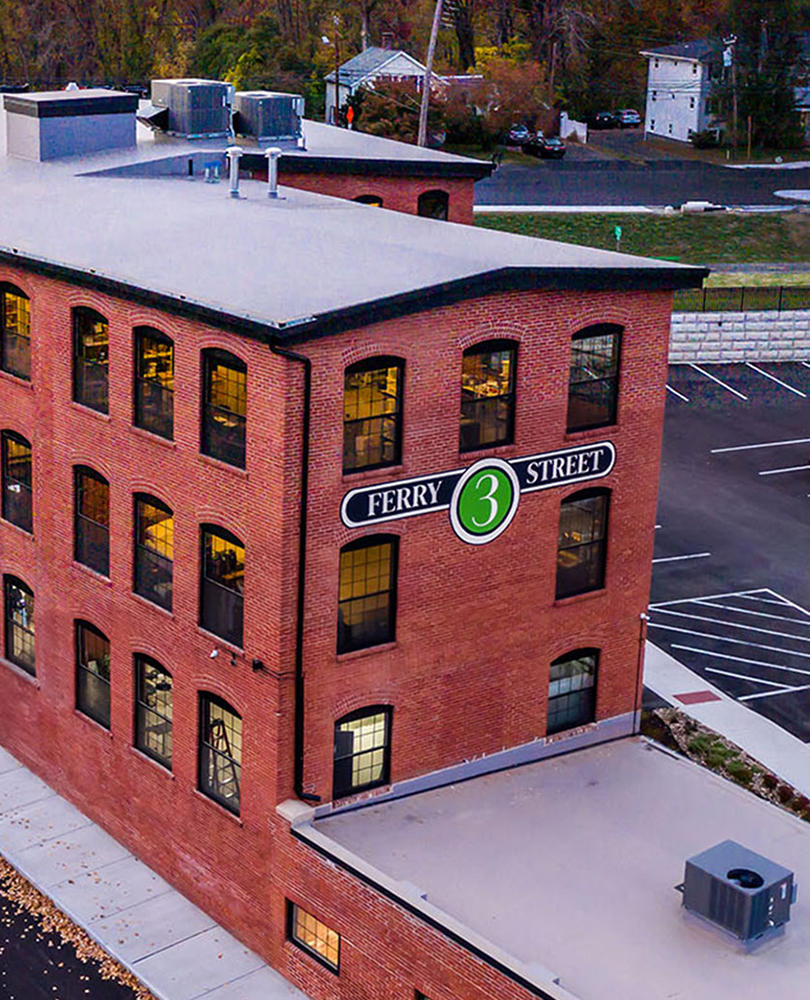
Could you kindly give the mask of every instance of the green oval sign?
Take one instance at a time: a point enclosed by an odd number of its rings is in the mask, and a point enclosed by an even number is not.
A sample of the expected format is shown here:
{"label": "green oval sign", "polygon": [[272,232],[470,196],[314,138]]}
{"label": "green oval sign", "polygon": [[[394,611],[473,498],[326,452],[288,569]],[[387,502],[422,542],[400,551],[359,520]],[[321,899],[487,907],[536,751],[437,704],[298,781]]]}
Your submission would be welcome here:
{"label": "green oval sign", "polygon": [[471,544],[482,544],[492,540],[502,533],[511,522],[517,509],[520,492],[519,480],[511,464],[499,459],[483,459],[469,468],[457,482],[450,504],[450,520],[454,531],[461,539]]}

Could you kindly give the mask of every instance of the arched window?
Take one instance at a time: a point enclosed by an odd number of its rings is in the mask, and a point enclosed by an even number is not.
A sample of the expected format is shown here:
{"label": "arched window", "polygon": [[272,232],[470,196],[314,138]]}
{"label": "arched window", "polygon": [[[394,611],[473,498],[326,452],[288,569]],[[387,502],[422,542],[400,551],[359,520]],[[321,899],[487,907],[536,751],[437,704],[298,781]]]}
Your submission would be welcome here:
{"label": "arched window", "polygon": [[203,405],[201,445],[203,453],[239,468],[245,468],[246,434],[246,405],[247,395],[246,366],[240,359],[225,351],[211,349],[203,352]]}
{"label": "arched window", "polygon": [[351,199],[355,202],[376,207],[383,207],[383,200],[382,196],[371,194],[363,194]]}
{"label": "arched window", "polygon": [[106,414],[109,408],[108,391],[108,371],[109,329],[108,320],[96,311],[85,307],[73,309],[73,397],[76,402]]}
{"label": "arched window", "polygon": [[243,645],[243,619],[245,556],[244,545],[238,538],[222,528],[212,525],[203,525],[201,529],[201,588],[200,623],[203,628],[239,647]]}
{"label": "arched window", "polygon": [[74,556],[76,561],[105,576],[109,576],[109,505],[109,483],[103,476],[88,467],[78,466],[74,468]]}
{"label": "arched window", "polygon": [[87,622],[76,621],[76,708],[107,729],[110,729],[110,644],[108,638],[99,630]]}
{"label": "arched window", "polygon": [[0,366],[5,371],[25,380],[30,380],[31,362],[30,302],[27,296],[13,285],[3,284],[0,288]]}
{"label": "arched window", "polygon": [[344,422],[343,473],[398,464],[401,459],[401,440],[402,384],[404,364],[400,359],[388,357],[375,357],[350,366],[346,369],[344,377]]}
{"label": "arched window", "polygon": [[227,702],[213,694],[200,692],[199,738],[199,790],[235,814],[239,815],[241,802],[242,724],[242,718]]}
{"label": "arched window", "polygon": [[547,721],[547,735],[593,722],[595,718],[596,694],[596,681],[599,653],[598,649],[579,649],[568,653],[552,662],[550,669]]}
{"label": "arched window", "polygon": [[602,588],[604,584],[607,546],[607,531],[610,491],[606,489],[591,489],[576,493],[562,501],[559,525],[556,588],[556,599]]}
{"label": "arched window", "polygon": [[32,449],[29,441],[12,431],[2,431],[2,518],[31,533],[33,525],[32,496]]}
{"label": "arched window", "polygon": [[622,327],[616,325],[600,324],[580,330],[573,336],[570,364],[567,431],[572,432],[616,423]]}
{"label": "arched window", "polygon": [[134,589],[139,595],[168,610],[172,609],[174,530],[173,511],[156,498],[142,494],[136,494],[134,508],[135,532],[134,567]]}
{"label": "arched window", "polygon": [[460,431],[459,448],[462,452],[511,443],[514,439],[515,383],[517,345],[513,340],[493,340],[474,345],[463,353]]}
{"label": "arched window", "polygon": [[135,654],[135,700],[136,704],[135,743],[137,748],[170,770],[172,766],[173,724],[173,683],[171,674],[155,660],[142,654]]}
{"label": "arched window", "polygon": [[12,576],[4,576],[5,658],[32,675],[35,673],[34,594],[30,588],[20,580]]}
{"label": "arched window", "polygon": [[445,221],[448,219],[449,211],[449,196],[447,192],[443,190],[429,190],[419,195],[417,207],[417,212],[419,216]]}
{"label": "arched window", "polygon": [[339,719],[335,725],[333,785],[333,798],[339,798],[388,783],[390,776],[390,755],[392,710],[390,706],[378,705],[363,708]]}
{"label": "arched window", "polygon": [[340,554],[337,653],[344,653],[393,641],[395,637],[395,624],[398,537],[389,535],[376,535],[363,538],[342,548]]}
{"label": "arched window", "polygon": [[139,327],[134,331],[135,345],[135,382],[134,421],[137,426],[168,439],[173,438],[174,354],[173,341],[160,331],[147,327]]}

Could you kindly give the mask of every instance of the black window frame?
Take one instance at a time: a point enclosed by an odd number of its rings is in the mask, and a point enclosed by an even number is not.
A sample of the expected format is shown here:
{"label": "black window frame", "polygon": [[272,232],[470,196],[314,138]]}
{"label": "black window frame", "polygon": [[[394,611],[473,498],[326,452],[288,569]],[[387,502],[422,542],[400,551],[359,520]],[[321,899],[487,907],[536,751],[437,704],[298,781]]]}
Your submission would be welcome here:
{"label": "black window frame", "polygon": [[[4,654],[4,658],[32,676],[36,676],[35,610],[34,591],[23,581],[10,573],[3,577]],[[21,632],[30,639],[27,643],[25,639],[19,644],[23,647],[28,643],[32,652],[30,659],[14,652],[14,636]],[[20,592],[26,617],[29,615],[26,598],[30,598],[30,628],[28,622],[20,622],[13,615],[20,610],[20,599],[10,593],[14,589]],[[17,607],[12,607],[12,600],[16,601]]]}
{"label": "black window frame", "polygon": [[[76,709],[83,714],[107,730],[111,730],[111,679],[110,675],[111,647],[108,637],[97,627],[86,621],[77,619],[74,624],[76,676]],[[87,652],[84,641],[85,632],[107,644],[107,677],[90,667],[89,660],[85,662],[83,658]],[[92,704],[86,693],[89,676],[95,678],[94,684],[98,684],[102,693],[106,692],[106,713],[94,711]]]}
{"label": "black window frame", "polygon": [[[29,534],[33,534],[33,451],[31,443],[23,436],[12,430],[3,430],[0,436],[0,455],[2,487],[2,502],[0,510],[3,519]],[[11,461],[20,461],[21,456],[10,457],[9,452],[9,443],[28,450],[28,479],[12,473]]]}
{"label": "black window frame", "polygon": [[[73,402],[104,414],[109,414],[109,320],[94,309],[83,306],[72,309],[73,369],[72,384]],[[85,323],[95,325],[102,322],[105,326],[107,334],[106,349],[102,360],[88,359],[85,353],[87,347],[83,338],[91,331],[82,328]]]}
{"label": "black window frame", "polygon": [[[396,638],[397,596],[399,553],[399,536],[391,534],[375,534],[360,538],[342,547],[339,554],[338,579],[337,636],[337,655],[394,642]],[[360,594],[341,600],[341,566],[344,554],[390,544],[389,586],[383,589]],[[363,621],[358,624],[346,622],[345,606],[355,602],[372,600],[388,594],[384,616],[380,615],[376,628]],[[357,629],[356,634],[352,636],[352,629]]]}
{"label": "black window frame", "polygon": [[[31,300],[19,287],[7,282],[1,282],[0,287],[0,369],[5,372],[25,381],[31,381],[31,325],[30,314]],[[27,333],[22,333],[18,330],[12,331],[7,322],[7,295],[13,296],[28,303],[27,312]],[[17,355],[25,361],[20,367],[15,367],[13,359]],[[23,341],[22,350],[16,341]],[[16,347],[11,347],[11,341],[15,341]]]}
{"label": "black window frame", "polygon": [[[247,564],[247,554],[245,545],[236,535],[218,525],[203,523],[200,527],[200,588],[199,621],[200,627],[239,648],[243,648],[244,636],[244,583]],[[242,549],[243,557],[242,590],[232,587],[207,574],[208,564],[206,539],[209,535]],[[214,614],[208,614],[207,610],[212,606],[214,595],[226,603]],[[217,630],[220,623],[217,619],[225,619],[234,622],[230,627],[226,624],[221,630]]]}
{"label": "black window frame", "polygon": [[[344,373],[343,417],[343,475],[402,464],[403,398],[405,360],[395,356],[381,355],[364,359],[345,368]],[[347,418],[347,401],[348,381],[352,376],[378,372],[388,372],[392,369],[396,369],[396,384],[395,397],[396,407],[393,412],[372,416]],[[347,457],[357,450],[348,448],[349,438],[346,430],[352,425],[380,422],[379,439],[381,443],[379,449],[381,456],[385,450],[385,442],[390,441],[391,458],[359,464],[347,463]],[[386,421],[393,424],[393,435],[386,435],[384,428]],[[356,443],[357,435],[350,439]],[[377,435],[366,435],[366,437],[377,437]],[[385,394],[390,395],[386,389]]]}
{"label": "black window frame", "polygon": [[[569,365],[568,400],[566,418],[566,433],[576,433],[606,426],[611,426],[617,424],[620,382],[622,341],[624,328],[616,324],[602,323],[588,326],[576,332],[572,338]],[[601,337],[612,337],[610,360],[611,369],[609,374],[586,378],[575,378],[575,372],[586,366],[576,363],[579,357],[576,346],[580,341],[597,339]],[[596,388],[596,392],[605,396],[607,403],[601,402],[597,404],[603,406],[607,412],[604,419],[574,421],[572,417],[576,401],[579,397],[575,390],[579,389],[581,395],[583,387]]]}
{"label": "black window frame", "polygon": [[173,543],[171,559],[159,551],[157,546],[150,546],[143,540],[146,536],[149,525],[143,523],[144,514],[142,507],[147,505],[165,514],[172,522],[171,531],[173,539],[174,529],[174,512],[169,506],[150,494],[136,493],[133,498],[133,591],[140,596],[167,611],[173,611]]}
{"label": "black window frame", "polygon": [[[234,354],[217,348],[209,348],[202,352],[203,383],[201,397],[201,434],[200,447],[203,454],[236,468],[246,469],[247,376],[247,364]],[[245,375],[244,415],[227,407],[212,403],[210,398],[213,386],[213,372],[217,365]],[[227,421],[233,421],[232,425],[227,427]],[[224,419],[216,420],[216,414]]]}
{"label": "black window frame", "polygon": [[[393,706],[382,704],[362,707],[336,720],[334,726],[332,796],[335,800],[355,795],[390,783],[393,718]],[[353,722],[374,717],[379,715],[384,716],[384,738],[382,743],[369,748],[346,753],[339,745],[340,741],[339,737],[340,727]],[[356,784],[350,779],[355,758],[378,751],[382,749],[383,755],[382,773],[379,778]],[[347,770],[350,777],[346,780]]]}
{"label": "black window frame", "polygon": [[[198,791],[238,817],[241,813],[242,755],[244,740],[244,721],[240,713],[224,699],[208,691],[199,691],[198,743]],[[207,709],[213,705],[233,716],[240,721],[238,761],[233,755],[232,749],[228,745],[229,753],[209,742],[208,737],[208,727],[211,721]],[[208,772],[209,754],[214,765],[220,765],[231,770],[231,780],[236,790],[235,798],[219,793],[215,783],[205,777]],[[225,729],[224,738],[228,744],[227,729]]]}
{"label": "black window frame", "polygon": [[384,207],[384,198],[380,195],[367,193],[356,196],[352,200],[354,202],[375,207]]}
{"label": "black window frame", "polygon": [[[174,440],[174,363],[175,359],[174,342],[172,338],[156,328],[145,326],[138,326],[133,331],[134,388],[133,397],[133,422],[135,426],[168,440]],[[171,387],[164,385],[160,377],[156,366],[154,375],[147,374],[148,366],[143,350],[148,340],[169,349]]]}
{"label": "black window frame", "polygon": [[[134,747],[168,770],[172,772],[173,742],[173,676],[160,662],[145,654],[135,653],[133,658],[135,679],[135,689],[134,706],[135,711],[134,730]],[[165,709],[149,703],[148,679],[144,668],[149,668],[168,679],[168,689],[170,693],[169,715],[164,714]],[[147,732],[157,730],[165,748],[167,740],[169,745],[168,753],[161,753],[149,744]],[[166,690],[166,682],[162,681],[162,688],[155,684],[155,690]],[[150,716],[154,716],[157,720],[148,725]]]}
{"label": "black window frame", "polygon": [[[593,723],[596,717],[597,685],[598,681],[600,652],[598,648],[587,647],[573,650],[557,658],[550,664],[547,703],[547,716],[546,735],[548,736]],[[593,659],[592,670],[581,672],[581,676],[588,676],[592,679],[589,684],[551,696],[551,685],[562,679],[551,677],[556,668],[588,659]],[[565,711],[572,702],[579,704],[579,712]]]}
{"label": "black window frame", "polygon": [[[459,453],[466,453],[514,444],[518,350],[519,341],[507,338],[496,338],[474,344],[463,351],[461,381],[461,403],[459,433]],[[469,377],[464,370],[465,360],[483,355],[505,352],[511,352],[509,383],[508,392],[486,396],[465,385],[465,379]],[[505,429],[503,435],[490,440],[482,440],[481,430],[488,422],[477,415],[480,410],[486,417],[490,409],[495,413],[494,423],[504,421]],[[506,417],[498,414],[498,407],[506,407]],[[474,434],[473,428],[479,428]]]}
{"label": "black window frame", "polygon": [[[592,488],[576,492],[566,497],[561,502],[558,529],[557,564],[555,591],[555,601],[603,589],[605,584],[608,550],[608,533],[612,490],[605,488]],[[572,541],[566,545],[562,544],[563,515],[564,507],[593,500],[603,500],[604,504],[601,512],[595,510],[592,516],[592,521],[599,521],[599,536],[586,541]],[[572,570],[581,566],[587,567],[580,575],[584,576],[588,574],[588,567],[591,567],[590,579],[584,584],[568,585],[567,589],[560,586],[568,578],[575,578]],[[564,566],[563,552],[569,553],[574,552],[581,556],[571,566]],[[592,552],[584,552],[587,547]]]}
{"label": "black window frame", "polygon": [[[449,212],[450,196],[449,192],[443,189],[430,189],[420,193],[417,199],[417,216],[443,221],[449,221]],[[428,206],[432,206],[432,211],[426,210]]]}
{"label": "black window frame", "polygon": [[[110,577],[110,485],[108,480],[100,473],[88,466],[78,465],[74,467],[74,560],[106,578]],[[107,495],[106,511],[107,515],[107,524],[102,523],[82,512],[82,506],[85,490],[82,480],[89,480],[106,487]],[[89,561],[97,555],[96,561]]]}
{"label": "black window frame", "polygon": [[[287,938],[290,942],[310,956],[321,965],[335,974],[339,976],[342,939],[342,936],[329,925],[299,904],[287,899],[286,904],[286,930]],[[337,960],[334,964],[323,954],[298,936],[296,922],[296,910],[318,923],[337,938]]]}

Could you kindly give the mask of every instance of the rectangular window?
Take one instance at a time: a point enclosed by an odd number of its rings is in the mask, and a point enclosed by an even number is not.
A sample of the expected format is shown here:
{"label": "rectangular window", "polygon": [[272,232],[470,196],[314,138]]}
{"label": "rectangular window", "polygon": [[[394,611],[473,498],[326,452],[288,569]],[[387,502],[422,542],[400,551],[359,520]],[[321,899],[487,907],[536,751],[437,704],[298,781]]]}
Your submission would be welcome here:
{"label": "rectangular window", "polygon": [[154,498],[138,494],[135,499],[135,542],[134,565],[134,590],[141,596],[167,610],[172,610],[173,584],[173,556],[174,524],[172,511]]}
{"label": "rectangular window", "polygon": [[204,353],[204,373],[202,451],[206,454],[234,466],[245,468],[246,436],[246,366],[237,358],[223,351],[209,350]]}
{"label": "rectangular window", "polygon": [[559,528],[556,588],[556,598],[558,599],[601,588],[604,584],[606,555],[608,503],[609,496],[606,491],[598,492],[584,491],[564,501],[561,505]]}
{"label": "rectangular window", "polygon": [[299,906],[288,901],[288,934],[291,941],[312,955],[323,964],[336,973],[339,971],[340,955],[340,935]]}
{"label": "rectangular window", "polygon": [[0,345],[0,361],[3,370],[23,379],[29,380],[31,371],[30,318],[30,301],[23,293],[11,286],[0,286],[0,331],[2,338]]}
{"label": "rectangular window", "polygon": [[617,326],[598,325],[586,328],[575,335],[572,341],[570,362],[568,406],[566,428],[569,433],[616,423],[619,379],[621,328]]}
{"label": "rectangular window", "polygon": [[2,433],[2,514],[3,518],[30,533],[33,527],[32,494],[32,452],[30,442],[9,430]]}
{"label": "rectangular window", "polygon": [[595,717],[596,673],[598,650],[580,650],[555,660],[551,665],[548,698],[547,731],[548,735],[593,722]]}
{"label": "rectangular window", "polygon": [[459,448],[462,452],[511,443],[514,435],[514,399],[516,348],[514,344],[502,341],[490,341],[465,351],[463,358],[461,415]]}
{"label": "rectangular window", "polygon": [[109,330],[108,321],[95,311],[87,308],[78,308],[73,310],[73,328],[74,346],[73,397],[76,402],[103,413],[108,413],[108,372]]}
{"label": "rectangular window", "polygon": [[402,375],[402,363],[393,359],[375,358],[347,368],[344,378],[344,426],[343,469],[344,473],[397,464],[400,460]]}
{"label": "rectangular window", "polygon": [[202,526],[202,566],[200,623],[203,628],[241,648],[243,641],[243,621],[245,554],[244,546],[237,538],[224,530],[211,526]]}
{"label": "rectangular window", "polygon": [[694,97],[690,97],[690,109],[694,109],[695,107],[695,99]]}
{"label": "rectangular window", "polygon": [[172,721],[172,677],[161,665],[148,657],[139,655],[135,657],[136,703],[135,746],[170,770],[172,766],[172,744],[173,740]]}
{"label": "rectangular window", "polygon": [[242,719],[228,703],[212,694],[200,694],[200,764],[199,779],[201,791],[235,814],[239,815],[241,798],[242,726]]}
{"label": "rectangular window", "polygon": [[110,647],[108,639],[99,631],[87,623],[76,622],[77,687],[76,702],[77,709],[107,729],[110,729]]}
{"label": "rectangular window", "polygon": [[109,484],[103,477],[86,467],[77,467],[74,472],[75,482],[75,518],[74,531],[75,539],[74,554],[76,561],[105,576],[109,576]]}
{"label": "rectangular window", "polygon": [[340,556],[337,653],[343,653],[392,641],[395,636],[395,595],[397,563],[397,539],[389,536],[373,536],[342,548]]}
{"label": "rectangular window", "polygon": [[4,579],[5,627],[5,655],[7,659],[33,676],[35,672],[34,595],[28,587],[16,578],[8,576]]}
{"label": "rectangular window", "polygon": [[388,783],[390,770],[390,735],[391,709],[387,707],[363,708],[338,721],[335,727],[333,784],[333,798],[339,798]]}
{"label": "rectangular window", "polygon": [[135,333],[135,410],[134,421],[137,426],[167,439],[173,438],[174,364],[174,349],[172,341],[160,332],[149,328],[139,328]]}

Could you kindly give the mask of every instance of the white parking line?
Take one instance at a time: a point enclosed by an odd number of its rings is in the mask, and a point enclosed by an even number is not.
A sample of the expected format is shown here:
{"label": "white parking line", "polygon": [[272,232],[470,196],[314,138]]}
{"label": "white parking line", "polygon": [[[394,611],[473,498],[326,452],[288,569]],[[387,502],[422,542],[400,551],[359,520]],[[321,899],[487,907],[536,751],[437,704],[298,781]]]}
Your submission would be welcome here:
{"label": "white parking line", "polygon": [[655,524],[654,526],[655,530],[661,529],[663,525],[659,524]]}
{"label": "white parking line", "polygon": [[764,589],[772,596],[781,600],[786,604],[801,612],[801,613],[810,617],[810,612],[808,610],[768,588]]}
{"label": "white parking line", "polygon": [[739,679],[780,689],[784,691],[790,689],[790,685],[764,680],[759,678],[728,671],[717,668],[707,667],[706,672]]}
{"label": "white parking line", "polygon": [[[804,626],[810,627],[810,620],[804,621],[801,619],[761,612],[745,608],[739,608],[732,606],[714,603],[706,600],[697,600],[693,602],[702,606],[725,610],[772,619],[790,622]],[[766,602],[769,603],[777,603],[775,602]]]}
{"label": "white parking line", "polygon": [[672,649],[684,650],[707,656],[755,665],[763,666],[775,670],[782,670],[792,672],[796,672],[805,675],[810,676],[810,670],[804,670],[780,664],[774,664],[766,661],[762,661],[720,653],[695,647],[676,644],[672,644]]}
{"label": "white parking line", "polygon": [[766,448],[786,446],[796,444],[810,443],[810,437],[803,439],[795,439],[762,443],[740,446],[711,449],[710,454],[714,454]]}
{"label": "white parking line", "polygon": [[763,603],[786,607],[789,603],[781,599],[777,600],[757,596],[753,593],[745,593],[736,595],[742,599],[746,599]]}
{"label": "white parking line", "polygon": [[694,363],[690,363],[690,367],[697,371],[706,377],[717,383],[730,392],[743,400],[747,401],[748,397]]}
{"label": "white parking line", "polygon": [[802,398],[807,398],[805,393],[791,386],[750,362],[745,362],[746,366],[750,368],[765,377],[775,382],[784,388],[798,395]]}
{"label": "white parking line", "polygon": [[703,552],[699,553],[689,554],[669,557],[662,557],[652,560],[653,564],[695,559],[708,557],[712,554],[709,552]]}
{"label": "white parking line", "polygon": [[[658,602],[649,606],[652,610],[676,604],[690,603],[695,600],[702,600],[717,599],[731,597],[746,597],[766,593],[774,593],[766,588],[763,588],[753,591],[720,593],[718,594],[702,595],[697,598],[678,599],[662,602]],[[764,600],[764,598],[755,598],[751,598]]]}
{"label": "white parking line", "polygon": [[753,700],[788,693],[810,690],[810,685],[803,685],[801,686],[789,687],[780,691],[768,691],[742,696],[737,700],[744,701]]}
{"label": "white parking line", "polygon": [[806,367],[810,368],[810,363],[802,361],[802,362],[799,363]]}
{"label": "white parking line", "polygon": [[770,470],[765,470],[758,473],[759,476],[768,476],[776,474],[786,473],[810,469],[810,464],[806,464],[798,466],[781,468]]}
{"label": "white parking line", "polygon": [[688,403],[690,402],[689,398],[688,398],[676,390],[667,383],[666,389],[684,402]]}
{"label": "white parking line", "polygon": [[692,635],[701,638],[707,638],[713,641],[772,651],[782,654],[788,653],[792,656],[797,656],[810,659],[810,653],[805,653],[794,650],[787,650],[783,647],[779,647],[708,633],[704,633],[692,630],[650,621],[647,627],[661,629],[682,634]]}
{"label": "white parking line", "polygon": [[731,622],[720,619],[692,614],[685,612],[680,612],[667,609],[662,609],[660,613],[682,617],[708,623],[720,624],[728,628],[742,629],[748,631],[792,639],[796,641],[810,642],[810,636],[801,636],[796,634],[761,628],[750,625]]}

